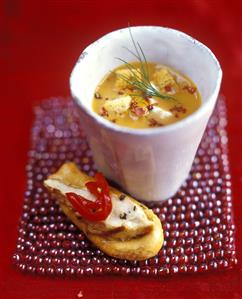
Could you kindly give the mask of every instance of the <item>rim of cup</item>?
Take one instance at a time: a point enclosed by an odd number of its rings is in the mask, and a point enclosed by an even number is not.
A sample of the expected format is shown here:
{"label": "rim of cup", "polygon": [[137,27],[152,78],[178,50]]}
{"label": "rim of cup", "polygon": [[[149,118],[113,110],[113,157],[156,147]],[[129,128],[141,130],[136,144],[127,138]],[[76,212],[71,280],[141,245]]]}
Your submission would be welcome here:
{"label": "rim of cup", "polygon": [[75,91],[76,87],[75,81],[74,79],[76,74],[77,68],[81,67],[83,60],[79,58],[73,69],[70,78],[70,87],[72,96],[80,108],[96,122],[101,126],[109,130],[125,134],[132,135],[154,135],[164,133],[164,134],[169,133],[175,130],[188,126],[204,115],[210,107],[212,101],[216,101],[216,95],[218,94],[222,77],[222,71],[219,63],[216,57],[212,51],[206,46],[202,43],[194,38],[183,32],[178,30],[166,27],[156,26],[132,26],[130,27],[122,28],[108,33],[104,35],[89,45],[84,49],[80,55],[81,58],[90,52],[95,50],[96,45],[104,41],[114,35],[120,32],[135,28],[140,29],[144,28],[159,29],[170,31],[175,34],[191,43],[191,46],[195,46],[200,48],[200,50],[208,53],[217,70],[217,75],[215,87],[210,95],[204,103],[202,100],[202,105],[194,112],[183,119],[176,122],[163,127],[151,128],[144,128],[140,129],[121,126],[111,122],[100,116],[89,108],[83,103],[82,99],[77,96]]}

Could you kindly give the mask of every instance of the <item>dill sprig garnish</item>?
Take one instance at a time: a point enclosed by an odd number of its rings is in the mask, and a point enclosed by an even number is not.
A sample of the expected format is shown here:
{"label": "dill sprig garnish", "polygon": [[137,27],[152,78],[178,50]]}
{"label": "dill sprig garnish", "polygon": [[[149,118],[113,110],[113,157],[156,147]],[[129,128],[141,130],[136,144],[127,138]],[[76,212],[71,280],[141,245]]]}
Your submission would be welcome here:
{"label": "dill sprig garnish", "polygon": [[[124,60],[120,58],[115,58],[117,59],[124,63],[131,73],[132,75],[131,80],[129,77],[122,74],[118,74],[119,77],[125,81],[131,86],[135,89],[139,91],[145,96],[156,97],[167,100],[172,100],[176,101],[176,99],[171,96],[162,93],[153,85],[152,84],[149,77],[148,66],[146,58],[141,46],[140,46],[139,42],[136,43],[133,37],[131,30],[129,26],[129,30],[132,43],[134,47],[135,52],[134,52],[129,49],[125,47],[124,48],[129,52],[139,61],[140,65],[140,70],[136,69],[133,65]],[[141,95],[135,94],[129,94],[132,96],[139,96]]]}

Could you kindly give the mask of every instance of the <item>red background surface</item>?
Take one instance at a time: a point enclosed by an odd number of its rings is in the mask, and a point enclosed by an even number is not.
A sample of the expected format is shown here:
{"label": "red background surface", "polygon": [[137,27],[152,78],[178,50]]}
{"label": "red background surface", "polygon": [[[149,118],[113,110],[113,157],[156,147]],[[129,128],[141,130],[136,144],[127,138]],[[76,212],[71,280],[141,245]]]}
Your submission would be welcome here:
{"label": "red background surface", "polygon": [[[242,1],[210,1],[206,0],[188,1],[142,1],[128,0],[116,1],[112,4],[107,1],[70,0],[56,1],[10,1],[0,1],[0,82],[1,90],[0,113],[0,154],[1,160],[0,183],[0,286],[0,298],[77,298],[77,294],[81,289],[84,298],[241,298],[242,225],[241,221],[242,211],[242,138],[242,102],[241,98],[242,86],[242,18]],[[47,277],[34,277],[17,272],[11,264],[11,255],[15,249],[18,221],[21,211],[25,181],[25,167],[30,138],[30,130],[33,117],[32,106],[44,98],[58,95],[69,96],[69,76],[73,66],[82,49],[100,36],[112,30],[127,26],[129,21],[133,25],[158,25],[172,27],[186,32],[209,46],[220,60],[224,74],[221,92],[225,95],[227,101],[229,122],[228,126],[230,158],[232,175],[237,244],[239,263],[238,268],[227,272],[217,272],[199,275],[180,275],[157,279],[123,277],[117,276],[87,277],[79,280],[63,279],[51,279]]]}

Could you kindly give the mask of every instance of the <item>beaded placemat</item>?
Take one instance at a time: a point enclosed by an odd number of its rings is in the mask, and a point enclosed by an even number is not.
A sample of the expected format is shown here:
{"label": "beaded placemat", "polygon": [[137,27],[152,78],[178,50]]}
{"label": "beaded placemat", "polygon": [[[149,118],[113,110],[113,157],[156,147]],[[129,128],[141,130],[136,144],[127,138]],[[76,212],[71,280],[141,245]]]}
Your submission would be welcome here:
{"label": "beaded placemat", "polygon": [[219,269],[227,269],[232,267],[238,262],[235,255],[234,226],[232,212],[231,181],[228,158],[226,124],[227,120],[224,100],[220,98],[214,113],[210,121],[194,161],[192,169],[187,180],[174,197],[159,205],[155,204],[151,207],[159,217],[163,225],[165,238],[164,245],[157,256],[148,260],[140,262],[136,261],[119,260],[108,256],[93,246],[77,228],[70,222],[44,188],[42,182],[49,174],[54,172],[66,161],[73,161],[79,165],[81,169],[92,176],[96,170],[92,160],[92,155],[81,127],[81,120],[73,103],[70,99],[53,98],[45,101],[35,108],[35,120],[32,131],[32,148],[29,152],[29,161],[26,168],[27,174],[27,189],[24,200],[22,217],[20,221],[16,252],[13,256],[14,263],[20,270],[35,274],[58,276],[77,276],[108,273],[119,273],[125,275],[134,274],[139,275],[156,276],[187,272],[191,273]]}

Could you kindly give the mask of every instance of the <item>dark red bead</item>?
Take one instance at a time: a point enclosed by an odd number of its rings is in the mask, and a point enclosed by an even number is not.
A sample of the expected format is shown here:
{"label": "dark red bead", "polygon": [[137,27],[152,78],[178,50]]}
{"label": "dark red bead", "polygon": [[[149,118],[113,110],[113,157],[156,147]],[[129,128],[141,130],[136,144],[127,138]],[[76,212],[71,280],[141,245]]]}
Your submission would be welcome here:
{"label": "dark red bead", "polygon": [[168,256],[172,256],[174,252],[173,248],[169,247],[168,249],[167,247],[167,254]]}
{"label": "dark red bead", "polygon": [[198,272],[203,272],[208,270],[208,265],[206,264],[200,264],[198,267]]}
{"label": "dark red bead", "polygon": [[154,276],[156,276],[158,272],[159,271],[155,268],[150,268],[149,271],[149,275]]}
{"label": "dark red bead", "polygon": [[218,269],[222,270],[223,269],[227,268],[228,266],[228,261],[226,260],[219,260],[217,261],[218,267]]}
{"label": "dark red bead", "polygon": [[35,274],[36,270],[36,267],[35,267],[31,265],[27,266],[27,267],[26,271],[31,274]]}
{"label": "dark red bead", "polygon": [[19,263],[21,259],[19,254],[14,254],[12,258],[12,259],[14,263],[14,264],[18,264]]}
{"label": "dark red bead", "polygon": [[[103,270],[105,274],[106,273],[111,273],[111,267],[107,266],[104,266]],[[89,268],[90,270],[92,269],[90,268]]]}
{"label": "dark red bead", "polygon": [[69,257],[75,257],[76,253],[74,250],[68,249],[66,252],[66,256]]}
{"label": "dark red bead", "polygon": [[180,229],[179,233],[179,237],[183,239],[184,241],[184,238],[188,236],[188,231],[184,230],[182,230]]}
{"label": "dark red bead", "polygon": [[185,241],[185,246],[188,246],[186,247],[191,246],[195,243],[194,242],[193,238],[186,238]]}
{"label": "dark red bead", "polygon": [[[120,272],[120,267],[116,266],[113,267],[113,272],[116,274]],[[136,267],[132,267],[131,269],[131,273],[134,274],[135,274],[136,270]]]}
{"label": "dark red bead", "polygon": [[198,236],[198,231],[195,229],[191,229],[193,230],[190,230],[188,235],[190,236],[188,237],[193,237],[191,238],[196,237]]}
{"label": "dark red bead", "polygon": [[230,258],[228,262],[229,263],[229,267],[233,267],[234,265],[238,264],[238,259],[234,256]]}
{"label": "dark red bead", "polygon": [[65,268],[64,271],[67,276],[73,276],[75,273],[75,268],[71,267],[69,267],[69,266]]}
{"label": "dark red bead", "polygon": [[96,266],[95,268],[94,266],[93,273],[99,275],[103,273],[103,269],[100,267]]}
{"label": "dark red bead", "polygon": [[61,276],[65,273],[64,272],[63,268],[59,267],[58,267],[56,268],[55,269],[55,273],[57,276]]}
{"label": "dark red bead", "polygon": [[27,265],[23,263],[19,263],[21,264],[18,264],[18,268],[22,271],[26,271],[27,269]]}
{"label": "dark red bead", "polygon": [[184,253],[184,248],[185,247],[177,246],[174,251],[175,254],[180,255]]}
{"label": "dark red bead", "polygon": [[187,267],[187,271],[191,273],[194,273],[198,271],[198,269],[196,265],[188,265]]}
{"label": "dark red bead", "polygon": [[152,266],[156,265],[160,262],[159,261],[158,257],[153,257],[155,258],[151,258],[149,261],[149,264]]}
{"label": "dark red bead", "polygon": [[220,240],[216,240],[212,242],[212,245],[215,250],[221,248],[222,246],[222,242]]}
{"label": "dark red bead", "polygon": [[206,253],[206,257],[208,261],[209,261],[213,259],[214,259],[215,255],[214,251],[210,250]]}
{"label": "dark red bead", "polygon": [[172,239],[168,240],[168,246],[171,247],[175,247],[177,242],[177,240],[175,239]]}
{"label": "dark red bead", "polygon": [[135,274],[139,275],[141,271],[141,268],[140,267],[136,267],[135,272]]}
{"label": "dark red bead", "polygon": [[71,259],[71,263],[75,266],[77,266],[81,263],[80,262],[79,258],[75,258],[75,257]]}
{"label": "dark red bead", "polygon": [[160,267],[158,270],[158,275],[162,276],[169,273],[169,269],[166,267]]}
{"label": "dark red bead", "polygon": [[194,251],[193,247],[186,247],[185,250],[185,254],[189,255],[193,253]]}
{"label": "dark red bead", "polygon": [[177,267],[179,266],[173,265],[172,266],[170,269],[170,272],[173,273],[178,273],[179,268]]}
{"label": "dark red bead", "polygon": [[55,274],[55,268],[53,267],[49,267],[46,269],[46,273],[51,276]]}
{"label": "dark red bead", "polygon": [[180,244],[181,246],[185,244],[185,239],[183,238],[179,238],[177,239],[177,243],[178,247]]}
{"label": "dark red bead", "polygon": [[[150,273],[150,268],[149,267],[148,267],[141,268],[141,272],[140,270],[141,275],[146,276],[148,276]],[[127,274],[126,270],[125,273],[126,274]]]}
{"label": "dark red bead", "polygon": [[179,257],[178,264],[180,265],[184,264],[188,262],[188,256],[183,254],[184,255],[180,255]]}
{"label": "dark red bead", "polygon": [[203,251],[206,252],[212,249],[212,245],[209,243],[203,243]]}
{"label": "dark red bead", "polygon": [[208,267],[208,270],[213,270],[217,268],[217,262],[212,260],[207,263]]}
{"label": "dark red bead", "polygon": [[224,251],[221,249],[219,249],[215,251],[215,257],[218,259],[222,258],[224,254]]}
{"label": "dark red bead", "polygon": [[[89,265],[91,263],[91,259],[87,257],[81,257],[80,262],[81,264],[85,265]],[[98,261],[98,259],[96,260]],[[96,263],[98,264],[98,262]]]}
{"label": "dark red bead", "polygon": [[43,267],[36,267],[36,272],[41,275],[44,275],[46,272],[45,268]]}
{"label": "dark red bead", "polygon": [[195,244],[197,245],[194,245],[194,253],[197,254],[201,252],[202,252],[203,248],[203,246],[199,244]]}
{"label": "dark red bead", "polygon": [[197,254],[197,257],[198,263],[204,263],[206,260],[206,254],[203,252],[201,252]]}
{"label": "dark red bead", "polygon": [[224,253],[224,257],[227,258],[229,258],[234,255],[234,251],[232,250],[226,250]]}
{"label": "dark red bead", "polygon": [[[160,256],[159,259],[159,263],[162,264],[166,263],[167,257],[165,256]],[[168,258],[169,258],[169,257],[168,256]]]}
{"label": "dark red bead", "polygon": [[67,240],[64,240],[62,243],[63,248],[67,249],[71,248],[71,241]]}
{"label": "dark red bead", "polygon": [[179,260],[179,257],[176,255],[172,255],[170,259],[170,263],[173,264],[177,264]]}
{"label": "dark red bead", "polygon": [[178,272],[183,273],[187,272],[188,270],[186,265],[180,265],[182,266],[178,266]]}
{"label": "dark red bead", "polygon": [[52,259],[53,263],[53,264],[58,265],[60,265],[62,262],[63,261],[59,258],[54,258]]}
{"label": "dark red bead", "polygon": [[199,244],[204,242],[205,239],[203,235],[198,235],[200,236],[195,237],[195,243]]}
{"label": "dark red bead", "polygon": [[198,260],[197,255],[195,254],[190,254],[188,258],[189,259],[189,263],[194,264],[195,263],[196,264]]}
{"label": "dark red bead", "polygon": [[177,238],[179,235],[179,231],[178,230],[174,230],[170,232],[170,237],[173,238]]}
{"label": "dark red bead", "polygon": [[52,259],[48,257],[44,257],[46,258],[43,258],[43,264],[46,265],[50,265],[52,263]]}

